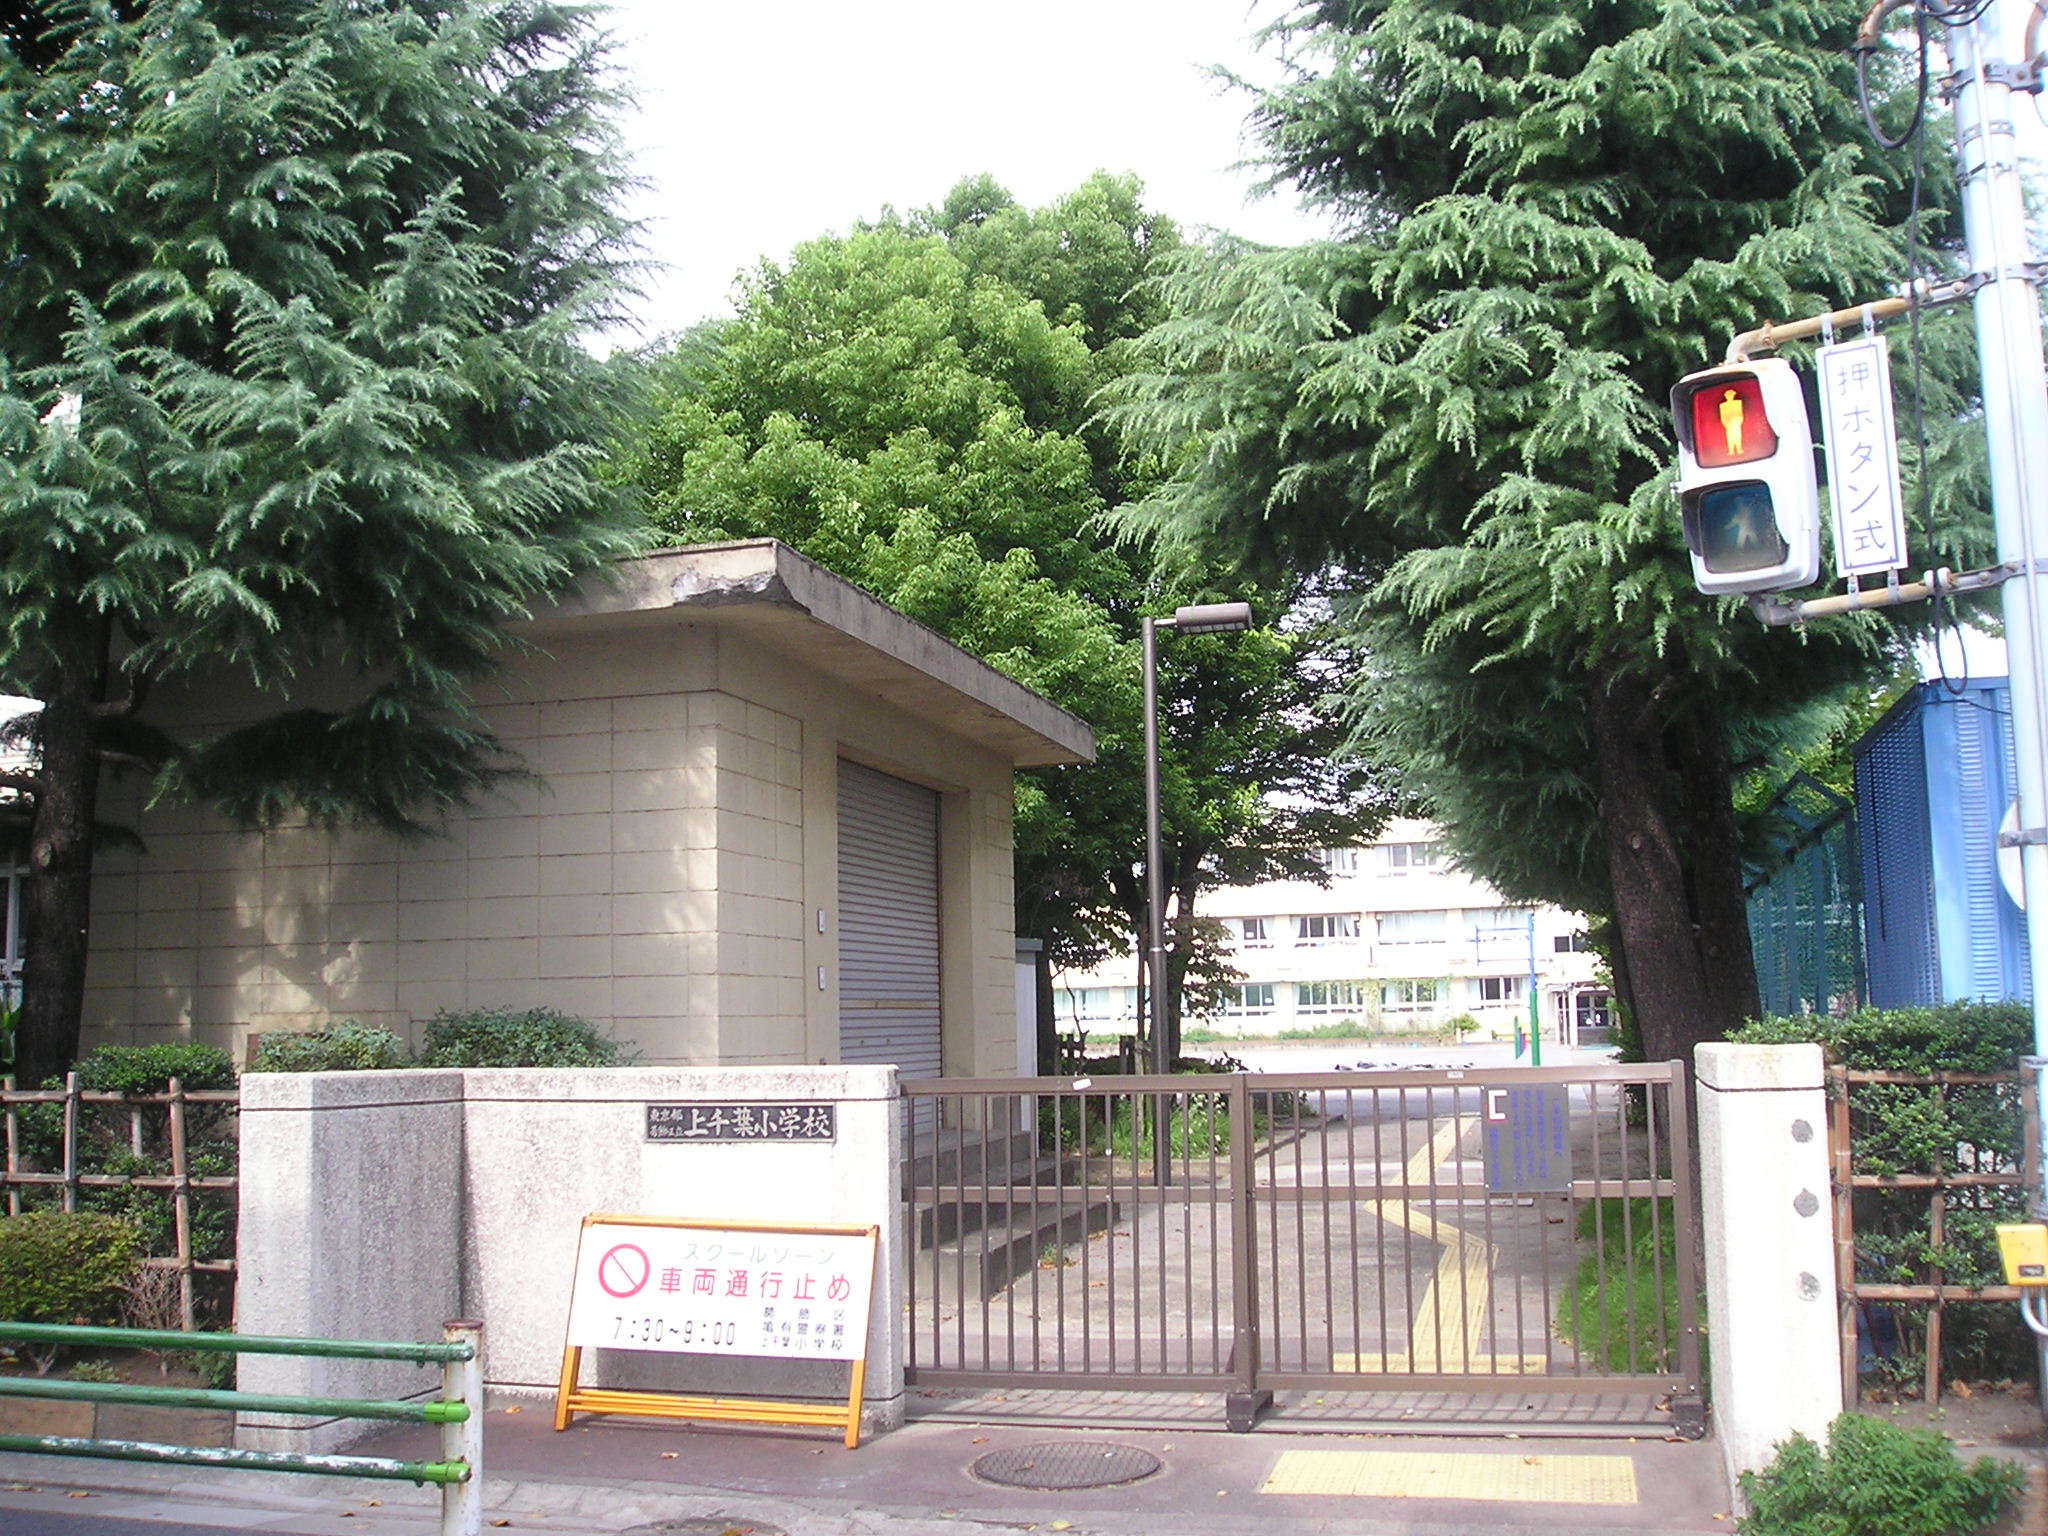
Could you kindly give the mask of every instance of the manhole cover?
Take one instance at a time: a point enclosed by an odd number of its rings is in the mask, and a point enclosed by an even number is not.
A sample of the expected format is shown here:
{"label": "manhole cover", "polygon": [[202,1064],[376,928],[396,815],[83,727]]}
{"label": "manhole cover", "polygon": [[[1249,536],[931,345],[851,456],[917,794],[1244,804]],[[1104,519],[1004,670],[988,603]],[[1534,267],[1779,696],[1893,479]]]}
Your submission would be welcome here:
{"label": "manhole cover", "polygon": [[670,1519],[632,1527],[624,1536],[786,1536],[779,1528],[759,1521],[715,1515]]}
{"label": "manhole cover", "polygon": [[1137,1447],[1096,1442],[1050,1442],[990,1452],[973,1463],[971,1471],[979,1479],[1002,1485],[1044,1491],[1109,1487],[1135,1482],[1156,1473],[1162,1467],[1159,1458]]}

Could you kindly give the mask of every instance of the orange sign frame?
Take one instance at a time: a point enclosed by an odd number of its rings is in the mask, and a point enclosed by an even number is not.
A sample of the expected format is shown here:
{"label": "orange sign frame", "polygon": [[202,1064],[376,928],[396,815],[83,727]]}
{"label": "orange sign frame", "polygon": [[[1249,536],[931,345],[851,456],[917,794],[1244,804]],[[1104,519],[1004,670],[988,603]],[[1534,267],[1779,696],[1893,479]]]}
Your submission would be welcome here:
{"label": "orange sign frame", "polygon": [[850,1388],[846,1404],[764,1400],[582,1387],[579,1383],[583,1346],[566,1342],[577,1333],[575,1309],[579,1286],[572,1285],[554,1427],[557,1432],[567,1429],[576,1413],[613,1413],[647,1417],[751,1422],[843,1428],[847,1449],[859,1445],[861,1405],[866,1373],[866,1336],[871,1319],[873,1270],[879,1242],[879,1226],[753,1222],[611,1213],[586,1214],[579,1234],[576,1273],[580,1276],[583,1265],[583,1240],[593,1227],[633,1227],[751,1235],[774,1234],[867,1238],[869,1316],[860,1318],[861,1342],[858,1353],[850,1357]]}

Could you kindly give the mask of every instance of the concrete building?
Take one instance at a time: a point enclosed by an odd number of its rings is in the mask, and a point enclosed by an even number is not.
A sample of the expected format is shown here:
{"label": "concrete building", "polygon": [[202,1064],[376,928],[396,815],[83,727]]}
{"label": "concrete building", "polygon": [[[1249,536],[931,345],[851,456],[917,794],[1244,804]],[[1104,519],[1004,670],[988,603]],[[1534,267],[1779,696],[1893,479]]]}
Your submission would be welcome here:
{"label": "concrete building", "polygon": [[[250,1034],[354,1019],[404,1032],[439,1009],[554,1006],[607,1028],[651,1065],[898,1063],[907,1074],[1013,1072],[1017,1062],[1011,830],[1013,769],[1090,759],[1093,733],[1080,721],[783,545],[755,541],[666,552],[631,561],[520,626],[536,651],[516,657],[479,712],[545,782],[518,784],[450,821],[443,838],[405,844],[370,831],[329,835],[303,826],[246,836],[193,809],[146,808],[135,784],[110,781],[102,815],[138,827],[149,851],[102,855],[96,877],[84,1045],[185,1036],[241,1050]],[[151,712],[177,730],[229,723],[257,707],[248,695],[215,687],[157,694]]]}
{"label": "concrete building", "polygon": [[[1452,868],[1432,823],[1398,819],[1372,845],[1324,850],[1331,883],[1281,882],[1203,892],[1196,916],[1221,923],[1233,964],[1246,977],[1221,1016],[1197,1021],[1239,1036],[1267,1036],[1351,1020],[1386,1034],[1436,1031],[1463,1017],[1477,1033],[1504,1038],[1528,1022],[1533,985],[1546,1040],[1593,1043],[1609,1038],[1613,1001],[1584,938],[1583,918],[1557,908],[1510,904],[1486,883]],[[1132,1030],[1140,1011],[1135,959],[1126,956],[1089,973],[1064,975],[1054,991],[1060,1028],[1098,1034]]]}

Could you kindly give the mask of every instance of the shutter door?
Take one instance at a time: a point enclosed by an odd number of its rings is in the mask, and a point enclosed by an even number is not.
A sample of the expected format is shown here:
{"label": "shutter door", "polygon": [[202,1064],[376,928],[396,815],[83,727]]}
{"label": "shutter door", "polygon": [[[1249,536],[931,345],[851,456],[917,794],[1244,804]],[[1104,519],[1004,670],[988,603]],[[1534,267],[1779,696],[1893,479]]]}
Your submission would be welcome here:
{"label": "shutter door", "polygon": [[937,1077],[942,1071],[938,910],[938,796],[933,791],[842,760],[839,768],[839,911],[840,1057],[848,1064],[895,1064],[905,1078]]}

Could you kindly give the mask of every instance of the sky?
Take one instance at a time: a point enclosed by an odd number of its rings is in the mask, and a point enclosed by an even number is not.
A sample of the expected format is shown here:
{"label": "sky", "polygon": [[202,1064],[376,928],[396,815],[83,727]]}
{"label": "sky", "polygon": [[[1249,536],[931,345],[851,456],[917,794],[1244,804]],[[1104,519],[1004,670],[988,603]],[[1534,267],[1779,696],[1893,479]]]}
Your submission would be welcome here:
{"label": "sky", "polygon": [[938,203],[960,178],[988,171],[1029,207],[1050,202],[1100,169],[1139,174],[1150,206],[1183,225],[1219,228],[1278,243],[1315,238],[1325,227],[1284,198],[1249,201],[1257,172],[1233,169],[1249,148],[1240,137],[1249,99],[1207,76],[1212,65],[1271,80],[1277,68],[1250,40],[1258,25],[1286,8],[1271,0],[788,0],[768,10],[700,0],[612,0],[611,28],[640,105],[622,126],[644,189],[628,206],[647,223],[646,248],[661,266],[645,280],[643,341],[729,310],[734,277],[766,257],[781,261],[797,243],[875,216],[886,204],[904,212]]}

